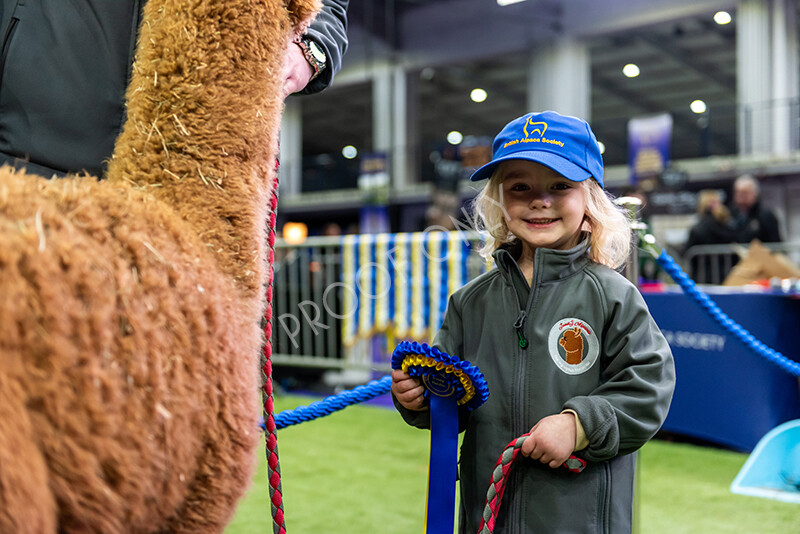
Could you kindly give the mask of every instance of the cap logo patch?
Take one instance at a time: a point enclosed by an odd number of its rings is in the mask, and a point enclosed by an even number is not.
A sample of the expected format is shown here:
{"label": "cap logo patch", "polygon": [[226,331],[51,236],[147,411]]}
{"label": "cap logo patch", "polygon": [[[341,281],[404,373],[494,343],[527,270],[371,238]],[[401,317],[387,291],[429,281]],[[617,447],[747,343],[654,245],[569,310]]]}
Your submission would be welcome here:
{"label": "cap logo patch", "polygon": [[[547,129],[547,123],[543,122],[532,122],[532,117],[527,117],[525,125],[522,127],[526,137],[530,137],[534,133],[538,133],[539,137],[543,137],[545,132]],[[530,132],[528,127],[530,126]]]}
{"label": "cap logo patch", "polygon": [[555,323],[551,329],[548,338],[548,351],[553,362],[564,372],[571,375],[581,374],[589,370],[597,360],[599,355],[599,343],[596,335],[589,324],[577,318],[565,318]]}
{"label": "cap logo patch", "polygon": [[506,148],[521,143],[542,143],[554,145],[563,148],[565,142],[558,140],[551,139],[544,137],[548,127],[547,123],[542,121],[536,122],[532,122],[532,117],[528,117],[523,127],[523,132],[526,136],[507,141],[502,148]]}

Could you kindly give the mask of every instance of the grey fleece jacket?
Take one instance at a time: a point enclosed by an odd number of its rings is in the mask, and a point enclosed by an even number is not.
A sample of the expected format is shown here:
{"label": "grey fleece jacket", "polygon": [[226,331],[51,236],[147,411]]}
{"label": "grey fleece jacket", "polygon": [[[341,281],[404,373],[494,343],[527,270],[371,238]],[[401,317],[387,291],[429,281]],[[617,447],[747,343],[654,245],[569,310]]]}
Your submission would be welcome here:
{"label": "grey fleece jacket", "polygon": [[[494,255],[497,268],[477,277],[451,296],[442,326],[433,343],[439,349],[477,365],[487,380],[490,398],[484,405],[460,419],[464,433],[459,464],[461,506],[459,533],[477,533],[493,468],[504,447],[513,439],[529,431],[538,420],[570,408],[578,414],[590,444],[576,454],[590,463],[579,475],[562,468],[554,469],[520,455],[515,462],[504,495],[495,533],[606,533],[617,534],[631,531],[635,452],[657,432],[667,415],[674,388],[674,364],[669,345],[654,322],[638,289],[616,271],[591,261],[587,255],[588,242],[566,251],[538,249],[535,254],[534,277],[530,290],[515,260],[515,247],[497,249]],[[404,419],[414,427],[429,428],[429,412],[408,411],[395,402]]]}

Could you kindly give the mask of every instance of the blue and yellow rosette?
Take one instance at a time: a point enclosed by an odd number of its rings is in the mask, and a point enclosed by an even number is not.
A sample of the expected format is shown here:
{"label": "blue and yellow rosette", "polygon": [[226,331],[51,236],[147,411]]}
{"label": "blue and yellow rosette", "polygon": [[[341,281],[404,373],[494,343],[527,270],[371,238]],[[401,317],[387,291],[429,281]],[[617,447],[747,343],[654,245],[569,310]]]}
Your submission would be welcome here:
{"label": "blue and yellow rosette", "polygon": [[455,491],[457,472],[458,426],[459,410],[472,410],[483,404],[489,396],[486,380],[478,368],[465,361],[422,343],[403,341],[394,350],[391,364],[393,369],[400,369],[411,376],[420,378],[426,389],[425,394],[430,403],[431,429],[431,438],[425,532],[429,534],[453,534],[455,503]]}

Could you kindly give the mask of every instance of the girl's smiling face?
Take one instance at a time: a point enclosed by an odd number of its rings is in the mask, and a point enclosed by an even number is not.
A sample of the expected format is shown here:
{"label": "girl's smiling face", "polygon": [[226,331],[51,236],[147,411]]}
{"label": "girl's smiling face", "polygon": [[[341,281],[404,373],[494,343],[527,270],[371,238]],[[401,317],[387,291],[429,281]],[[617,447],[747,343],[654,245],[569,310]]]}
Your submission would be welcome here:
{"label": "girl's smiling face", "polygon": [[500,171],[502,175],[500,198],[505,210],[506,223],[510,232],[522,241],[523,247],[523,256],[532,255],[536,248],[543,248],[565,250],[576,246],[579,242],[586,209],[586,200],[584,184],[580,182],[573,182],[546,166],[526,160],[510,160],[501,164]]}

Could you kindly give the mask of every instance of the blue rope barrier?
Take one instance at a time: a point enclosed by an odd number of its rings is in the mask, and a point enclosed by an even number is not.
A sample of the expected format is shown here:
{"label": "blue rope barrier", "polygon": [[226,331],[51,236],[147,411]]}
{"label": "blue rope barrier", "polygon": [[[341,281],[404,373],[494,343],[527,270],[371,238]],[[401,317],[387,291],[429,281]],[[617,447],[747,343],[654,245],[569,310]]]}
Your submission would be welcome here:
{"label": "blue rope barrier", "polygon": [[681,269],[672,257],[662,250],[657,256],[657,260],[662,267],[690,298],[700,305],[718,323],[727,331],[760,356],[796,377],[800,377],[800,363],[793,361],[780,353],[768,347],[758,340],[748,331],[734,321],[726,314],[704,293],[698,289],[694,281],[689,278]]}
{"label": "blue rope barrier", "polygon": [[296,424],[325,416],[354,404],[370,400],[381,395],[389,392],[391,388],[391,375],[385,377],[337,394],[329,396],[322,400],[314,402],[307,406],[300,406],[291,410],[282,411],[275,416],[276,429],[281,429]]}
{"label": "blue rope barrier", "polygon": [[[754,337],[751,333],[734,321],[726,314],[704,293],[696,285],[681,269],[675,260],[664,251],[651,250],[661,266],[689,297],[704,309],[721,326],[758,355],[796,377],[800,377],[800,363],[794,361],[765,345]],[[312,403],[307,406],[300,406],[294,409],[281,412],[275,415],[276,430],[328,415],[354,404],[370,400],[391,391],[391,375],[382,378]],[[261,427],[265,428],[262,420]]]}

